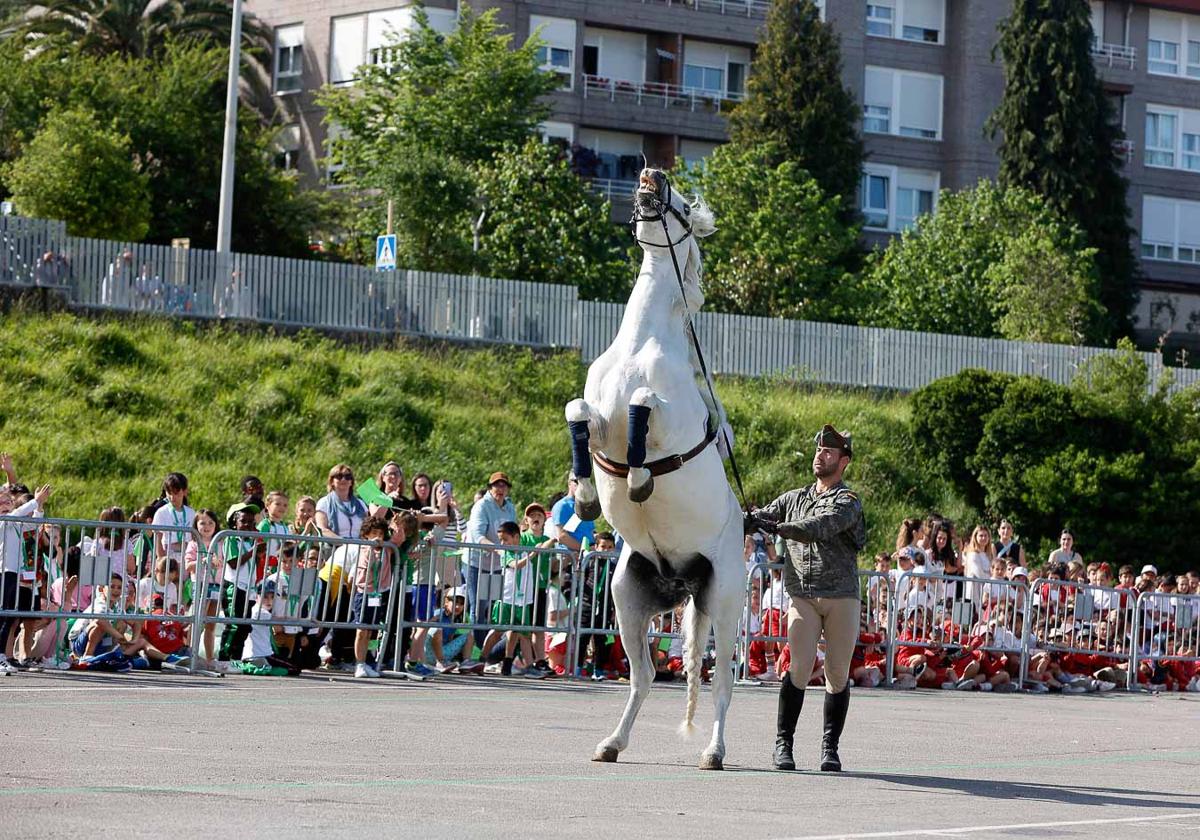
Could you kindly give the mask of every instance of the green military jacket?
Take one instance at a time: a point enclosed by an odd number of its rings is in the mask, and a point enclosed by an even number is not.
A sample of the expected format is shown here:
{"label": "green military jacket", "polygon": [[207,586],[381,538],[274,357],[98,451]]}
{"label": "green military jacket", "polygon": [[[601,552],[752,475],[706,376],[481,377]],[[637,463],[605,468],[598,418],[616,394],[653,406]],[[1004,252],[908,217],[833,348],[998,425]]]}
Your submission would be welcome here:
{"label": "green military jacket", "polygon": [[778,533],[785,541],[787,558],[784,567],[784,586],[789,595],[796,598],[839,597],[859,597],[857,557],[866,543],[866,532],[861,503],[856,495],[842,482],[822,493],[815,482],[807,487],[787,492],[757,512],[756,516],[778,523]]}

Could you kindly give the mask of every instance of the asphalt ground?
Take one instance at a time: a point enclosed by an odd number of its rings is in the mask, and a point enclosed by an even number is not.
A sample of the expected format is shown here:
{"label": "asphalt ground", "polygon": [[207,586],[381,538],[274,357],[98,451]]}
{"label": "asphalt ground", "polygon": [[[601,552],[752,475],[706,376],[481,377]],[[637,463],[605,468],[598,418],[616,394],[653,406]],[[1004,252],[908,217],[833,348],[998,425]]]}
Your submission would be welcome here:
{"label": "asphalt ground", "polygon": [[[704,689],[696,739],[687,742],[675,733],[685,705],[682,685],[654,685],[627,750],[616,765],[589,762],[594,746],[616,725],[628,686],[478,677],[443,677],[422,683],[308,675],[295,679],[237,676],[215,679],[172,674],[23,674],[1,679],[0,837],[255,838],[259,837],[572,838],[716,838],[1033,837],[1200,838],[1200,695],[1037,696],[855,690],[841,753],[847,773],[770,772],[776,692],[771,687],[737,687],[728,722],[726,771],[706,772],[695,769],[711,720],[710,694]],[[797,764],[812,769],[818,759],[821,695],[811,688],[797,735]]]}

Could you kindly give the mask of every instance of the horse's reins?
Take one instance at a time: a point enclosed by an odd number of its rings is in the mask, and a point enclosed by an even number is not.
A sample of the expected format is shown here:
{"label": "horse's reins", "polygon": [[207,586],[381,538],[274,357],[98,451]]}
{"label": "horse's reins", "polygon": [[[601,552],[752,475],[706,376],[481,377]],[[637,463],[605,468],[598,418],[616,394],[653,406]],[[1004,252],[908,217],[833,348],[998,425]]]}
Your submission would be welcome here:
{"label": "horse's reins", "polygon": [[[714,407],[718,404],[712,382],[687,303],[686,293],[674,247],[693,235],[691,220],[671,205],[672,188],[669,181],[664,177],[666,192],[665,200],[655,197],[651,199],[656,205],[657,216],[644,217],[639,214],[638,205],[635,199],[631,222],[634,232],[634,238],[638,243],[662,247],[661,243],[653,243],[638,239],[635,224],[640,221],[661,223],[673,267],[683,302],[685,324],[692,341],[702,373]],[[742,503],[743,510],[748,513],[749,509],[731,441],[723,428],[719,428],[718,432],[725,441],[731,467]],[[684,234],[672,243],[667,222],[667,212],[676,217],[684,229]]]}

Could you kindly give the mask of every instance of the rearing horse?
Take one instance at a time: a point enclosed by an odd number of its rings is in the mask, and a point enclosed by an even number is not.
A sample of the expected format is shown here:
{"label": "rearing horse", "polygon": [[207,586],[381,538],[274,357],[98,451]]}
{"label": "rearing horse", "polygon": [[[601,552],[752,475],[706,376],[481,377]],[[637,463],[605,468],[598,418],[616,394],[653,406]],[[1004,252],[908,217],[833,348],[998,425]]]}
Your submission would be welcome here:
{"label": "rearing horse", "polygon": [[630,664],[631,691],[618,727],[597,748],[592,760],[613,761],[628,744],[631,728],[656,673],[646,639],[652,618],[690,599],[684,617],[684,659],[687,676],[687,706],[682,729],[690,732],[699,695],[702,658],[710,627],[715,628],[716,658],[713,681],[715,719],[711,741],[700,758],[701,769],[723,769],[725,718],[732,694],[732,660],[745,589],[742,516],[724,471],[718,437],[723,445],[729,430],[709,380],[698,386],[700,369],[689,331],[690,316],[702,307],[700,251],[696,239],[714,232],[712,217],[703,205],[691,206],[673,190],[663,171],[644,169],[635,195],[634,236],[645,251],[640,271],[613,344],[589,367],[584,395],[565,406],[572,442],[572,463],[577,477],[576,514],[592,520],[601,512],[625,540],[611,586],[620,632]]}

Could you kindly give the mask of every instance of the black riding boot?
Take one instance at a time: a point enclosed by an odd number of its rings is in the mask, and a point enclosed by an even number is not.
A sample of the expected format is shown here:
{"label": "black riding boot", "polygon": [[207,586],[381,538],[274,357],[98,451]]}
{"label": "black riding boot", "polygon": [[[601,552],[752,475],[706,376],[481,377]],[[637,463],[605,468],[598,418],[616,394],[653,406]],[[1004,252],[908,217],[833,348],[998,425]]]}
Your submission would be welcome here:
{"label": "black riding boot", "polygon": [[822,744],[822,755],[820,769],[824,771],[840,771],[842,767],[838,753],[839,740],[843,730],[848,709],[849,697],[849,684],[847,684],[840,693],[834,694],[826,692],[824,699],[824,726]]}
{"label": "black riding boot", "polygon": [[777,735],[773,761],[775,769],[792,771],[796,769],[793,754],[794,733],[804,700],[805,692],[803,688],[797,688],[793,683],[789,673],[784,673],[777,705]]}

